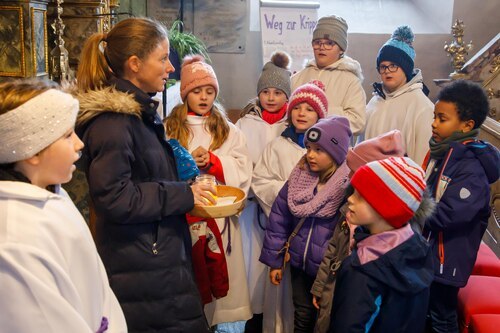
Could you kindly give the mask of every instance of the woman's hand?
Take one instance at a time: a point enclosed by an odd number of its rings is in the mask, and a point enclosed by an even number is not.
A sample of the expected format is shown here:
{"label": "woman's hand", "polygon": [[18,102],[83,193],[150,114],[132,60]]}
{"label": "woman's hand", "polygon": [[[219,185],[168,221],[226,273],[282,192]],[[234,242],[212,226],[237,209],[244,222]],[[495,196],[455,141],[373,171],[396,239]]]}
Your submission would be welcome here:
{"label": "woman's hand", "polygon": [[276,268],[278,269],[271,269],[269,275],[270,273],[270,279],[272,284],[277,285],[279,285],[282,279],[282,269],[280,268]]}
{"label": "woman's hand", "polygon": [[312,302],[314,306],[318,311],[320,307],[319,306],[320,298],[314,295],[313,296]]}
{"label": "woman's hand", "polygon": [[215,187],[211,185],[207,184],[199,183],[194,183],[191,185],[191,189],[193,193],[194,199],[194,204],[203,205],[211,204],[214,205],[217,203],[215,198],[213,197],[217,195],[217,191]]}
{"label": "woman's hand", "polygon": [[205,168],[208,164],[210,161],[210,155],[208,151],[209,150],[207,150],[201,146],[198,147],[192,151],[191,155],[192,155],[196,163],[199,168]]}

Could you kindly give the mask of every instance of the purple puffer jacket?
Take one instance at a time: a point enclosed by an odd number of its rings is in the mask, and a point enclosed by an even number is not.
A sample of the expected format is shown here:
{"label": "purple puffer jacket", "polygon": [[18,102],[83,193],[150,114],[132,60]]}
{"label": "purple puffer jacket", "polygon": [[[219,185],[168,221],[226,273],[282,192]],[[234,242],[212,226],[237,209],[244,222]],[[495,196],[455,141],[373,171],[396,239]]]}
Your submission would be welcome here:
{"label": "purple puffer jacket", "polygon": [[[294,267],[301,269],[312,277],[316,276],[317,272],[330,238],[341,214],[338,210],[333,217],[328,218],[308,217],[300,229],[297,235],[292,239],[289,251],[291,257],[290,264]],[[278,268],[282,266],[283,262],[283,253],[279,253],[300,219],[292,214],[289,209],[287,202],[288,192],[288,181],[280,191],[272,207],[268,223],[266,229],[263,247],[259,260],[263,263],[272,268]]]}

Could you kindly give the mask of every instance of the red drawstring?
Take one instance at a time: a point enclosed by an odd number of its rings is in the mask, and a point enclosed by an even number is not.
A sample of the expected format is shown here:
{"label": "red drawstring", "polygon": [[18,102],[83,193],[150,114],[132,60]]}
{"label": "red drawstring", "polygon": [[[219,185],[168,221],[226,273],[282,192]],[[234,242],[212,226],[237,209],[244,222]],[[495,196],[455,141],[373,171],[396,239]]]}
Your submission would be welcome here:
{"label": "red drawstring", "polygon": [[443,274],[444,258],[444,250],[443,237],[443,233],[441,230],[438,235],[438,249],[440,264],[440,274]]}

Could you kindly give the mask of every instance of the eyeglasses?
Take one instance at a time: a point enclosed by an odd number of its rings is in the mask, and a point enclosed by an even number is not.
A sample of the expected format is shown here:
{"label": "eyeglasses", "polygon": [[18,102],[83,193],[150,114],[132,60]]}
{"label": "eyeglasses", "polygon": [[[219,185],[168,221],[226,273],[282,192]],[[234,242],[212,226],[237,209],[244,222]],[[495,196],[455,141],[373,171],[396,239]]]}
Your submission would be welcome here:
{"label": "eyeglasses", "polygon": [[383,65],[380,65],[377,69],[379,73],[380,74],[384,74],[386,71],[387,70],[391,73],[396,72],[398,70],[399,66],[395,64],[391,64],[387,66]]}
{"label": "eyeglasses", "polygon": [[314,50],[318,50],[319,49],[323,46],[324,49],[327,50],[331,50],[336,44],[334,41],[330,40],[328,40],[322,41],[318,39],[312,41],[312,46]]}

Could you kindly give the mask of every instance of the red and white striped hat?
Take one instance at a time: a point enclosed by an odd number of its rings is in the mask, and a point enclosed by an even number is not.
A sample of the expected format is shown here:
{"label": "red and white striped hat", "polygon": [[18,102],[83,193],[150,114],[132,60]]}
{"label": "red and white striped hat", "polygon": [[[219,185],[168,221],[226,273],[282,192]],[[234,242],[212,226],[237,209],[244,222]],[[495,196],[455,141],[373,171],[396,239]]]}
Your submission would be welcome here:
{"label": "red and white striped hat", "polygon": [[304,102],[310,105],[315,111],[318,115],[318,118],[321,119],[326,117],[328,113],[328,101],[325,92],[325,86],[321,81],[313,80],[309,82],[300,86],[294,91],[290,97],[287,111],[289,115],[295,106]]}
{"label": "red and white striped hat", "polygon": [[414,161],[406,157],[392,157],[387,159],[371,162],[361,167],[356,171],[351,179],[351,184],[359,193],[389,224],[395,228],[399,228],[406,224],[413,216],[419,207],[421,202],[426,185],[424,177],[425,173]]}

